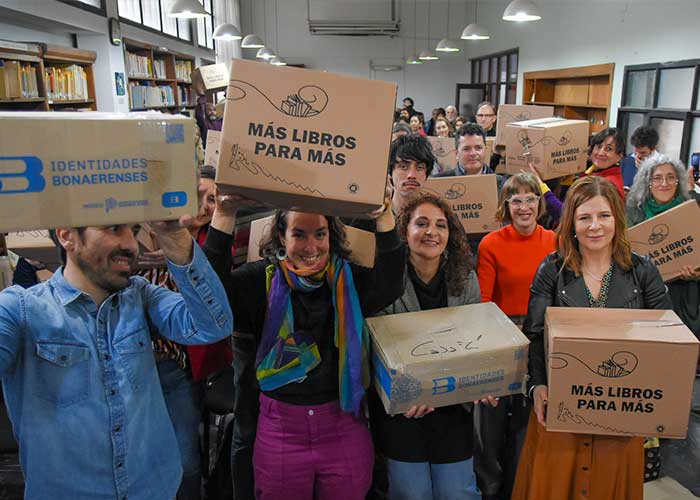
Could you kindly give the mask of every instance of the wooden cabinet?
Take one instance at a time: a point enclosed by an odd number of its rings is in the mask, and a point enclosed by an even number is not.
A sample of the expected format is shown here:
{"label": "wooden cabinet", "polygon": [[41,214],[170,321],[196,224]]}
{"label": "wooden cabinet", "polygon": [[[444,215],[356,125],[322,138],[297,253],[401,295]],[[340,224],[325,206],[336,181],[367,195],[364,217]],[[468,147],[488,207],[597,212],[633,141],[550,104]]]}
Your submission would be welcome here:
{"label": "wooden cabinet", "polygon": [[152,109],[165,111],[176,112],[184,108],[194,108],[194,101],[190,78],[190,74],[194,66],[194,57],[177,53],[147,44],[131,40],[124,40],[125,57],[129,97],[129,108],[133,111]]}
{"label": "wooden cabinet", "polygon": [[589,66],[530,72],[524,73],[523,104],[548,105],[555,107],[555,114],[566,118],[587,120],[590,124],[590,133],[594,134],[607,127],[609,122],[610,105],[614,68],[614,63]]}
{"label": "wooden cabinet", "polygon": [[93,66],[96,59],[96,53],[92,51],[49,45],[44,45],[43,57],[44,61],[44,78],[49,109],[56,110],[83,109],[96,110],[95,89]]}

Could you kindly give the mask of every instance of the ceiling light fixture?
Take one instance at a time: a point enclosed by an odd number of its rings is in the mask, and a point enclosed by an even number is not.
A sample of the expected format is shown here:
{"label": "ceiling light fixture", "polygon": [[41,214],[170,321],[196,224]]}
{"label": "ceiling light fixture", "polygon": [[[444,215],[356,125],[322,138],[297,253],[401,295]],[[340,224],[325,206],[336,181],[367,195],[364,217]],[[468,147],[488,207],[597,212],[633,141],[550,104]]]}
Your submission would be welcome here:
{"label": "ceiling light fixture", "polygon": [[414,0],[414,42],[413,53],[407,58],[406,63],[409,65],[419,65],[424,63],[418,58],[416,50],[416,43],[417,21],[417,0]]}
{"label": "ceiling light fixture", "polygon": [[241,43],[241,48],[254,48],[259,49],[265,47],[263,40],[259,36],[254,33],[254,23],[253,8],[254,2],[250,2],[250,28],[253,33],[246,35],[243,39]]}
{"label": "ceiling light fixture", "polygon": [[450,6],[450,0],[448,0],[447,6],[446,27],[446,33],[445,37],[439,42],[435,50],[439,52],[459,52],[460,49],[457,42],[450,40],[449,35]]}
{"label": "ceiling light fixture", "polygon": [[[418,58],[423,61],[430,61],[439,60],[439,56],[428,47],[419,54]],[[427,46],[429,47],[431,42],[430,35],[430,20],[431,8],[430,1],[428,1],[428,6],[427,27],[428,25],[427,33],[428,31]]]}
{"label": "ceiling light fixture", "polygon": [[508,21],[523,22],[540,20],[542,17],[538,8],[531,0],[512,0],[506,8],[503,13],[502,19]]}
{"label": "ceiling light fixture", "polygon": [[223,23],[216,27],[213,33],[212,38],[218,40],[229,41],[240,40],[242,37],[240,32],[238,28],[232,24],[228,23]]}
{"label": "ceiling light fixture", "polygon": [[475,5],[475,10],[474,23],[469,24],[462,32],[461,39],[468,40],[486,40],[491,38],[490,34],[487,29],[483,27],[478,24],[478,0],[476,0]]}
{"label": "ceiling light fixture", "polygon": [[196,0],[172,0],[168,12],[168,16],[183,19],[204,18],[209,15],[201,4]]}

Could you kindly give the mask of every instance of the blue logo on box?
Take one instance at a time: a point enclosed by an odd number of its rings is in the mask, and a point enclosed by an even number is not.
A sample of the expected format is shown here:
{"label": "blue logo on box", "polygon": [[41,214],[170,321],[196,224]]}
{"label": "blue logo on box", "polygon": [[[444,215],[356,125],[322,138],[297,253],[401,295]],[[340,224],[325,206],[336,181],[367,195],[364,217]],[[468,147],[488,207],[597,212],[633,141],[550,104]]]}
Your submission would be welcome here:
{"label": "blue logo on box", "polygon": [[171,144],[177,144],[184,143],[184,124],[166,124],[166,143]]}
{"label": "blue logo on box", "polygon": [[510,391],[514,391],[518,390],[522,387],[522,383],[520,382],[517,382],[509,384],[508,389]]}
{"label": "blue logo on box", "polygon": [[180,191],[178,192],[167,192],[162,195],[162,203],[163,207],[170,208],[185,206],[188,202],[187,193]]}
{"label": "blue logo on box", "polygon": [[[40,159],[34,156],[18,156],[14,157],[0,157],[0,194],[36,193],[43,191],[46,185],[45,178],[40,174],[43,170],[43,165]],[[6,162],[11,164],[24,163],[24,170],[17,172],[7,172],[11,168],[8,164],[3,165],[2,162]],[[19,180],[20,185],[27,184],[21,189],[12,189],[10,186],[15,183],[10,180]],[[3,183],[3,180],[10,185],[6,188]]]}

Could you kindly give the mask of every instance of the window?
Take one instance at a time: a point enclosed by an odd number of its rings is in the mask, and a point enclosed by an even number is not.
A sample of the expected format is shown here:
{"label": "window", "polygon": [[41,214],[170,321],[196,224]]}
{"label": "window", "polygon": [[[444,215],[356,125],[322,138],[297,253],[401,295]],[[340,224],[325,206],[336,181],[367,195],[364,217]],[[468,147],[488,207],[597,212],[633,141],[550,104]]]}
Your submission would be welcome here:
{"label": "window", "polygon": [[476,84],[481,83],[486,84],[486,99],[495,104],[514,104],[516,101],[518,66],[518,55],[519,51],[517,48],[506,51],[481,57],[476,59],[471,59],[471,83]]}
{"label": "window", "polygon": [[58,0],[63,3],[64,3],[80,8],[84,10],[93,12],[102,15],[106,15],[106,8],[105,10],[104,0]]}
{"label": "window", "polygon": [[213,33],[214,25],[213,0],[198,0],[204,7],[205,11],[209,14],[207,17],[197,19],[197,28],[198,42],[199,46],[208,48],[214,50],[214,41],[212,37]]}
{"label": "window", "polygon": [[[622,94],[622,104],[618,111],[618,125],[629,140],[633,132],[638,126],[645,125],[652,126],[658,131],[660,138],[658,149],[663,153],[680,160],[687,164],[693,152],[700,152],[700,95],[699,91],[700,69],[700,60],[687,60],[678,62],[625,66]],[[632,146],[628,142],[628,152],[632,152]]]}
{"label": "window", "polygon": [[[191,21],[184,19],[178,19],[167,16],[167,8],[170,0],[118,0],[117,4],[120,18],[145,29],[176,38],[189,41],[192,40]],[[88,0],[94,2],[99,0]]]}

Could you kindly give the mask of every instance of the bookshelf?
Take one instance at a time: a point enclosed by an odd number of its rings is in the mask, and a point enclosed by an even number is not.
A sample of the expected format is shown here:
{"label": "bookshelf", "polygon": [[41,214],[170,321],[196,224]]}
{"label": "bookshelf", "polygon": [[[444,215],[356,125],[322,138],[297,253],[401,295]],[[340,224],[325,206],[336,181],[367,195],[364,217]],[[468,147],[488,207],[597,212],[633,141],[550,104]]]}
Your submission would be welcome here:
{"label": "bookshelf", "polygon": [[555,114],[566,118],[586,120],[590,123],[590,133],[594,134],[608,127],[610,111],[610,103],[614,69],[614,63],[552,70],[528,72],[524,73],[523,104],[555,106]]}
{"label": "bookshelf", "polygon": [[194,100],[190,78],[191,71],[194,67],[194,58],[190,56],[160,49],[154,46],[137,41],[125,39],[124,44],[130,110],[135,111],[152,109],[168,112],[177,112],[184,108],[194,108]]}
{"label": "bookshelf", "polygon": [[95,95],[93,65],[96,59],[96,52],[37,43],[20,43],[0,40],[0,110],[21,111],[76,110],[84,109],[97,110]]}

